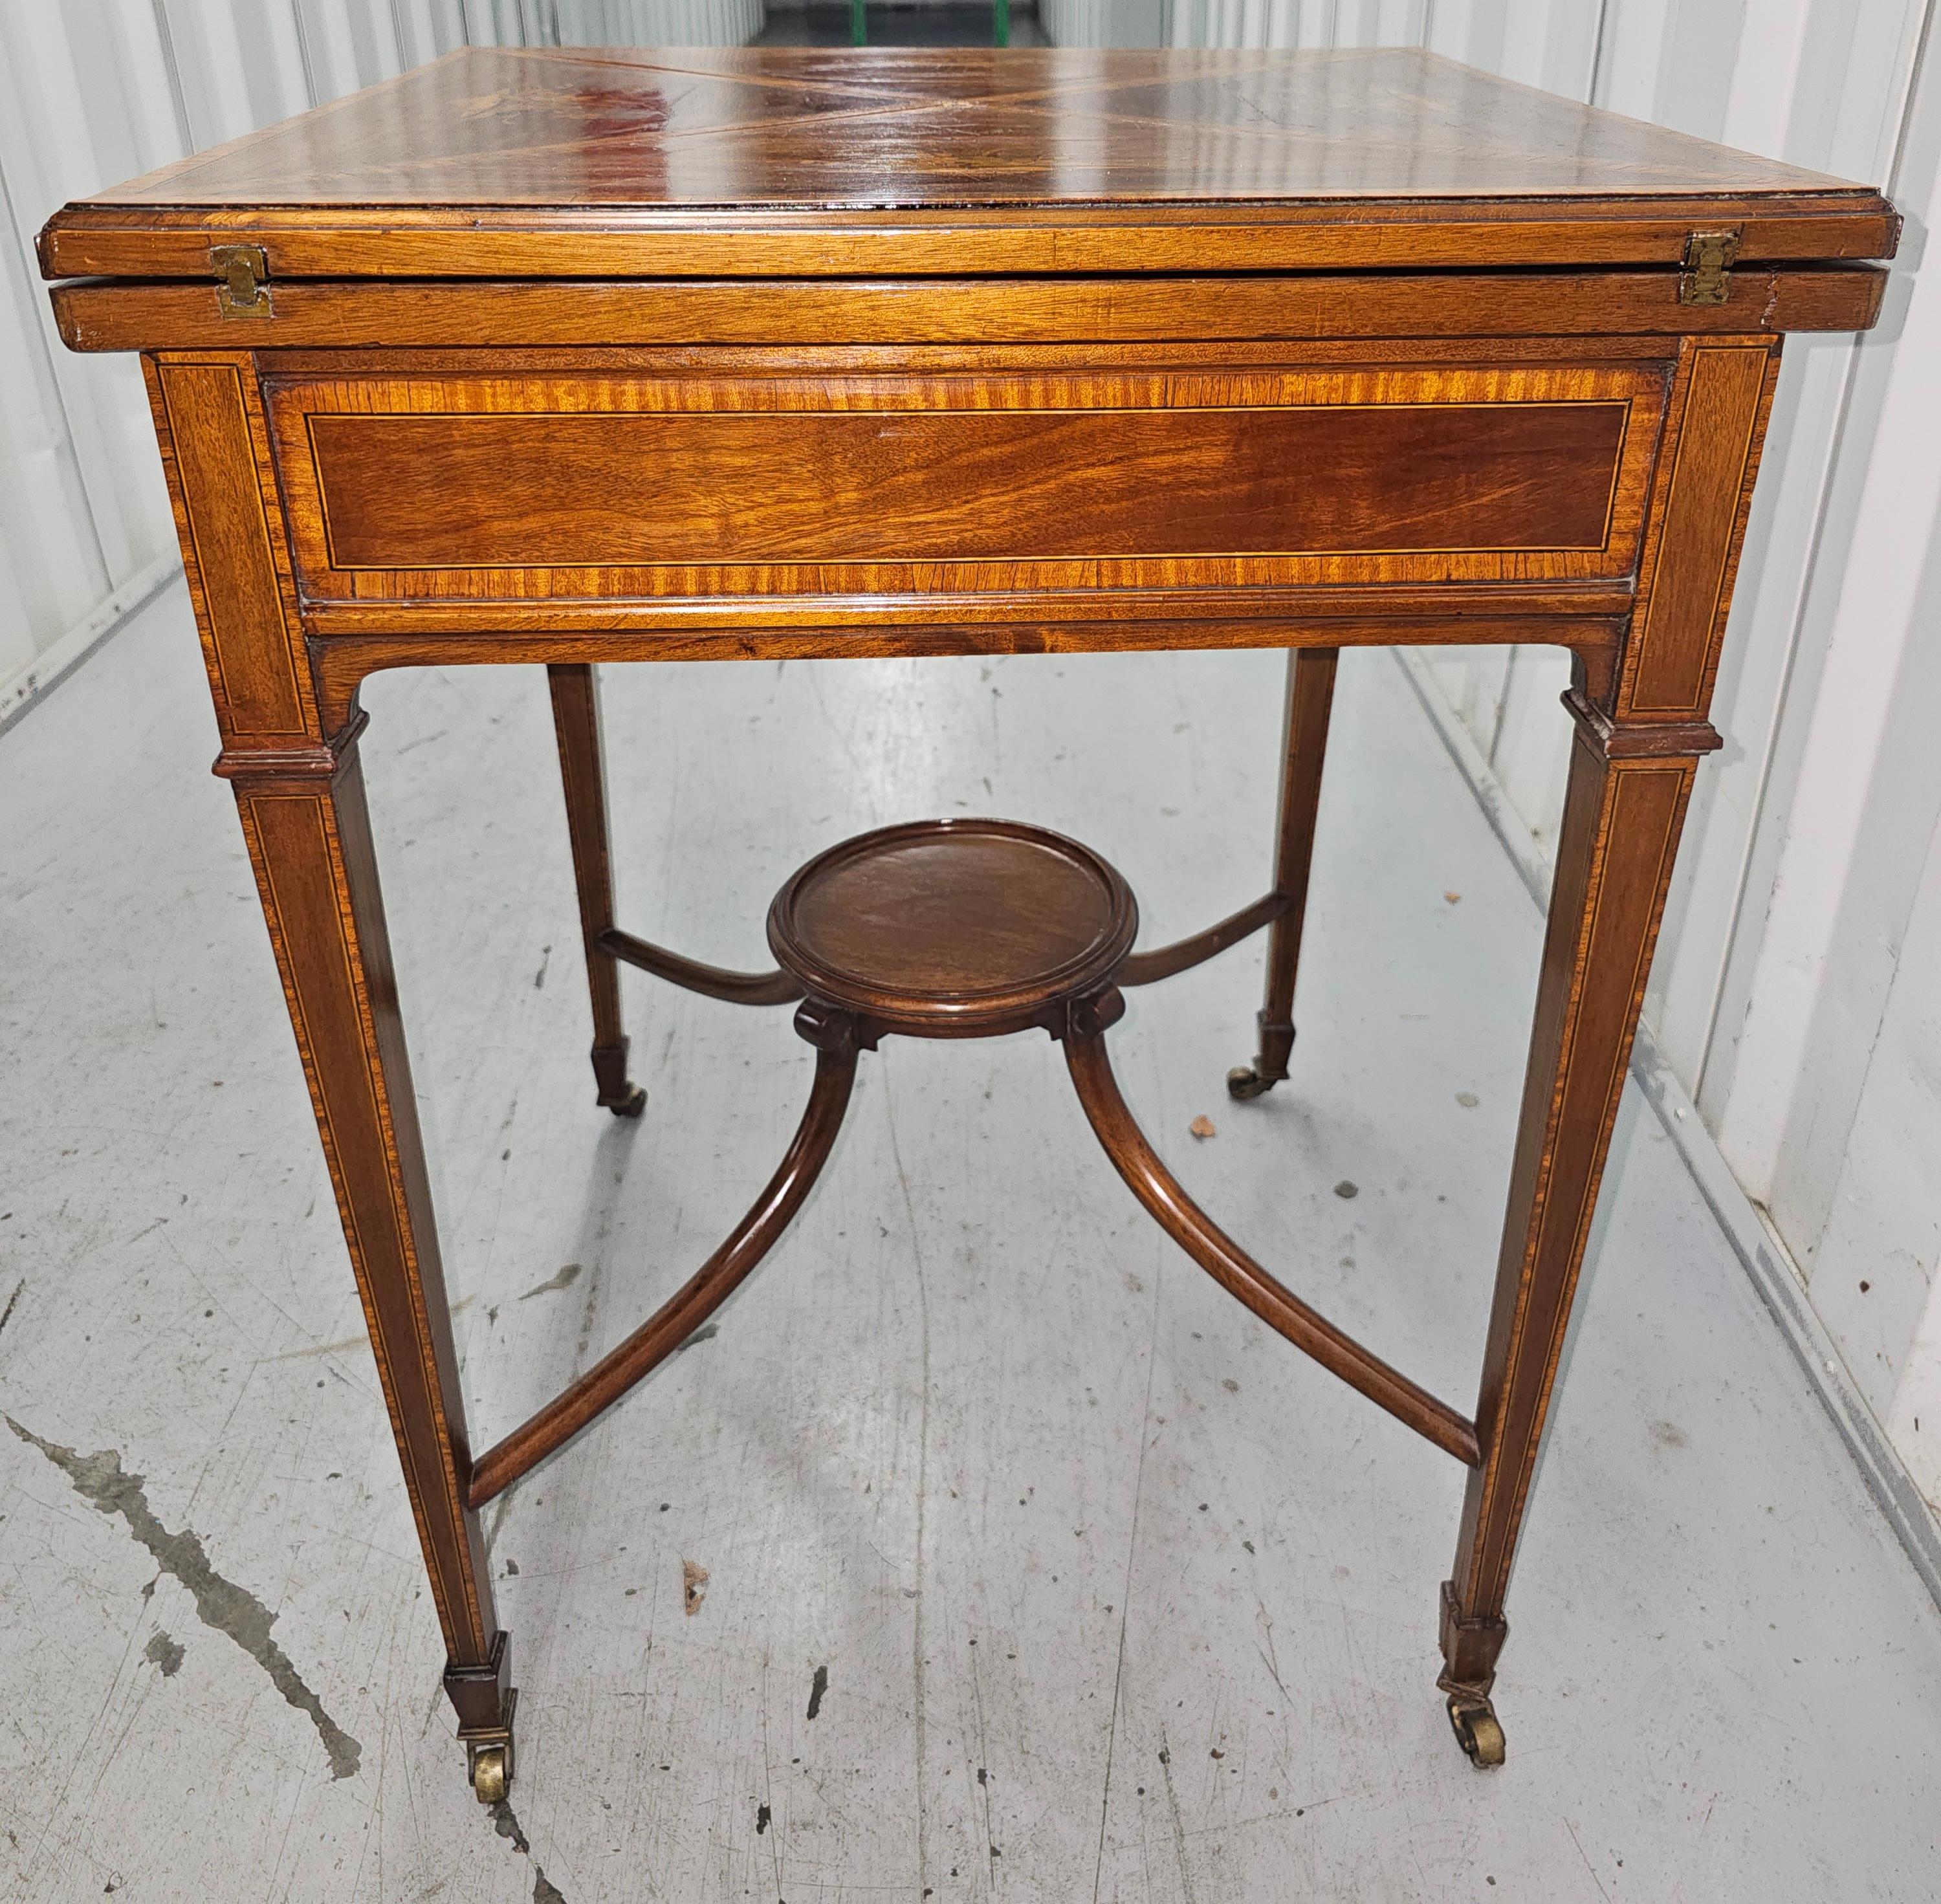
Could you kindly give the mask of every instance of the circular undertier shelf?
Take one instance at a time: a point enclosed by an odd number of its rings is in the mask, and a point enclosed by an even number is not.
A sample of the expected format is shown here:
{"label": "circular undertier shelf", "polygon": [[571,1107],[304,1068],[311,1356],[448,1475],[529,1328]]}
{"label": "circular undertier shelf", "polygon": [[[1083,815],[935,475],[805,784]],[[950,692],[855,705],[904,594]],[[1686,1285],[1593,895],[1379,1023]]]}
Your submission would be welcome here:
{"label": "circular undertier shelf", "polygon": [[809,862],[791,876],[772,903],[767,931],[775,956],[812,999],[851,1012],[879,1031],[933,1038],[989,1036],[1050,1022],[1066,1001],[1104,992],[1132,947],[1139,924],[1133,894],[1115,869],[1082,845],[1041,828],[993,820],[945,820],[894,826],[848,839]]}

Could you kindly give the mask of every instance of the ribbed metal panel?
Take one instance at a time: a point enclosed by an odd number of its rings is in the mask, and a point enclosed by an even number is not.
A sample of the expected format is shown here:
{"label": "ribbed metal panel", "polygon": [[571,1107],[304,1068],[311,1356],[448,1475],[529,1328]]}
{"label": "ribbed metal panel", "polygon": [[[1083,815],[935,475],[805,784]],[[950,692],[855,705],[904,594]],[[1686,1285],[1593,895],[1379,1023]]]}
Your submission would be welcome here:
{"label": "ribbed metal panel", "polygon": [[32,253],[34,234],[59,204],[420,64],[461,45],[743,44],[764,25],[763,0],[24,0],[0,6],[0,717],[84,648],[121,601],[172,571],[176,551],[137,365],[126,359],[75,357],[60,346]]}

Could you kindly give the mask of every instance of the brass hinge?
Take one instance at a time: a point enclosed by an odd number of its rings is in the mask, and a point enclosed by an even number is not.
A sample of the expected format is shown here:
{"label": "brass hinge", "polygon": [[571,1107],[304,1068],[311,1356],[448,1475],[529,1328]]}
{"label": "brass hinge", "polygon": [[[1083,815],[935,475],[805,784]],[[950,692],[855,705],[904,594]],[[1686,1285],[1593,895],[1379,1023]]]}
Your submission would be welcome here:
{"label": "brass hinge", "polygon": [[255,244],[213,246],[209,258],[219,281],[218,297],[220,311],[225,318],[264,318],[271,315],[271,298],[265,283],[269,272],[264,249]]}
{"label": "brass hinge", "polygon": [[1730,273],[1740,244],[1740,234],[1735,230],[1694,232],[1688,237],[1679,284],[1679,301],[1687,305],[1716,305],[1726,303],[1729,294]]}

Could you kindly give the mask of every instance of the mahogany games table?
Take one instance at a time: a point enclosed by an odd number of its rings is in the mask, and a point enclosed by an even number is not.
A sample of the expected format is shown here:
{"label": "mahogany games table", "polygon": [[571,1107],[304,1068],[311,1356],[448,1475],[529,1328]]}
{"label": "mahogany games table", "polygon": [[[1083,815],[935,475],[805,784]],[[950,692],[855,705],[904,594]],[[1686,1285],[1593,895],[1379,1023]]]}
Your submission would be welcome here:
{"label": "mahogany games table", "polygon": [[[515,1695],[480,1537],[480,1506],[562,1445],[691,1333],[775,1241],[830,1152],[858,1058],[885,1035],[977,1037],[1037,1025],[1060,1042],[1087,1116],[1135,1193],[1194,1258],[1267,1322],[1469,1469],[1459,1539],[1439,1607],[1443,1688],[1460,1741],[1481,1765],[1504,1755],[1491,1698],[1508,1579],[1689,792],[1716,735],[1707,710],[1784,332],[1859,330],[1875,320],[1899,221],[1879,194],[1585,108],[1416,52],[706,51],[466,52],[59,212],[40,240],[63,337],[77,350],[141,352],[231,781],[302,1055],[449,1657],[445,1678],[478,1797],[498,1799],[511,1776]],[[1337,652],[1350,643],[1552,643],[1573,654],[1574,744],[1496,1291],[1473,1419],[1416,1386],[1302,1303],[1196,1207],[1133,1123],[1105,1055],[1123,986],[1161,979],[1266,928],[1268,975],[1256,1058],[1228,1080],[1242,1099],[1287,1076],[1302,911]],[[720,1251],[641,1328],[497,1447],[469,1445],[357,753],[362,678],[398,665],[543,662],[549,668],[591,992],[598,1102],[639,1115],[619,1010],[618,962],[744,1005],[790,1004],[819,1055],[809,1108],[774,1181]],[[726,973],[621,931],[612,912],[595,663],[1266,646],[1290,651],[1278,839],[1267,895],[1190,940],[1142,952],[1126,884],[1087,848],[1023,824],[917,821],[839,845],[793,876],[769,913],[775,972]]]}

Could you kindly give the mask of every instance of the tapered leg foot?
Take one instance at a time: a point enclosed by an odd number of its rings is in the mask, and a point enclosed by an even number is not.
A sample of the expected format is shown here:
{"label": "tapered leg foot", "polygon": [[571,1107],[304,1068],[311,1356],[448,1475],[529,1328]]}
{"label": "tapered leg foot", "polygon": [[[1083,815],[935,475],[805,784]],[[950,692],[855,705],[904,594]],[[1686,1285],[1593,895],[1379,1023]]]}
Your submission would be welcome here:
{"label": "tapered leg foot", "polygon": [[1327,736],[1338,658],[1337,649],[1318,649],[1289,652],[1273,890],[1285,906],[1270,928],[1267,958],[1265,1002],[1257,1018],[1259,1044],[1254,1063],[1228,1071],[1226,1086],[1230,1097],[1239,1102],[1257,1099],[1285,1078],[1295,1038],[1292,1012]]}
{"label": "tapered leg foot", "polygon": [[644,1089],[634,1085],[627,1076],[628,1041],[623,1037],[616,1044],[593,1047],[591,1054],[600,1105],[619,1117],[637,1118],[643,1114],[646,1099]]}
{"label": "tapered leg foot", "polygon": [[1446,1696],[1452,1728],[1466,1754],[1481,1768],[1501,1765],[1505,1756],[1504,1736],[1490,1698],[1498,1658],[1508,1637],[1507,1622],[1500,1616],[1467,1615],[1458,1601],[1454,1582],[1445,1582],[1441,1588],[1439,1639],[1445,1665],[1437,1684]]}
{"label": "tapered leg foot", "polygon": [[600,1105],[619,1117],[638,1118],[645,1108],[646,1093],[626,1076],[628,1041],[622,1032],[617,964],[601,943],[602,936],[613,929],[613,901],[597,686],[591,668],[582,663],[550,665],[548,670],[586,960],[595,1039],[591,1053]]}
{"label": "tapered leg foot", "polygon": [[1290,1022],[1270,1020],[1264,1011],[1258,1016],[1260,1049],[1252,1065],[1234,1068],[1227,1074],[1227,1088],[1230,1096],[1241,1102],[1258,1098],[1288,1077],[1289,1060],[1295,1038],[1295,1028]]}
{"label": "tapered leg foot", "polygon": [[518,1693],[509,1683],[509,1649],[506,1634],[498,1633],[487,1661],[473,1666],[447,1666],[443,1683],[460,1721],[457,1737],[466,1750],[468,1779],[479,1802],[490,1805],[504,1800],[512,1777],[514,1759],[513,1732]]}

